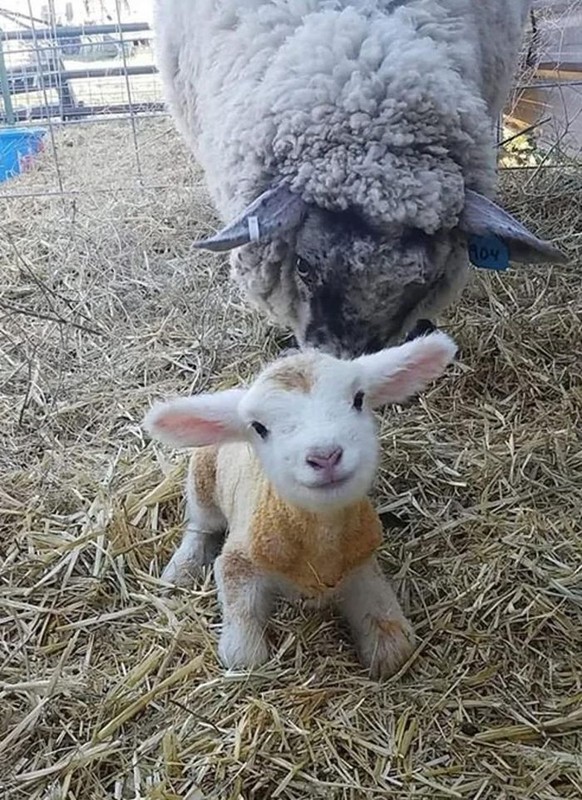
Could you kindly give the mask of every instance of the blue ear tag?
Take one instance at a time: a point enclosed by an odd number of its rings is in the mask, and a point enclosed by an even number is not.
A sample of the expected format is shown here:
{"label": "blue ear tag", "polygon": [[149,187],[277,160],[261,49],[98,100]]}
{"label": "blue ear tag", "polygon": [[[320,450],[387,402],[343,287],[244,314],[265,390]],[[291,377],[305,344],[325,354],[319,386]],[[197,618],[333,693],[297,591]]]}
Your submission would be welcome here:
{"label": "blue ear tag", "polygon": [[486,236],[471,235],[468,240],[468,252],[471,263],[478,268],[500,271],[506,271],[509,265],[509,248],[501,239],[494,235]]}

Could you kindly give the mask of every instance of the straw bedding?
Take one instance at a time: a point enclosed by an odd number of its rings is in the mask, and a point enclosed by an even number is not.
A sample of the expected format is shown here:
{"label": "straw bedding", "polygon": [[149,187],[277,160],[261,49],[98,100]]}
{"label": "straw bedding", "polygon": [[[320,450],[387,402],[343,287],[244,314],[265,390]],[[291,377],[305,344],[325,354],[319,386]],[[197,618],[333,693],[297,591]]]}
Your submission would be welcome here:
{"label": "straw bedding", "polygon": [[[140,164],[145,188],[138,185],[131,129],[121,123],[68,129],[57,134],[63,188],[79,195],[3,199],[0,214],[0,473],[0,789],[13,800],[129,798],[219,800],[326,798],[539,798],[545,800],[582,797],[582,442],[582,294],[580,290],[581,171],[568,169],[509,174],[503,181],[509,205],[546,235],[559,238],[575,258],[569,267],[521,266],[502,276],[476,273],[462,304],[445,322],[461,346],[461,361],[420,400],[388,413],[382,422],[383,463],[375,494],[386,526],[383,566],[397,575],[400,594],[422,642],[402,674],[383,684],[371,683],[358,666],[348,637],[332,614],[282,605],[272,625],[273,661],[254,674],[225,674],[215,658],[218,611],[212,576],[188,591],[166,594],[158,577],[180,535],[183,512],[181,485],[185,457],[146,442],[139,423],[152,398],[236,384],[278,351],[273,332],[248,310],[229,283],[225,264],[191,249],[191,242],[214,221],[201,181],[165,119],[139,122]],[[59,183],[49,151],[36,169],[10,187],[29,193]]]}

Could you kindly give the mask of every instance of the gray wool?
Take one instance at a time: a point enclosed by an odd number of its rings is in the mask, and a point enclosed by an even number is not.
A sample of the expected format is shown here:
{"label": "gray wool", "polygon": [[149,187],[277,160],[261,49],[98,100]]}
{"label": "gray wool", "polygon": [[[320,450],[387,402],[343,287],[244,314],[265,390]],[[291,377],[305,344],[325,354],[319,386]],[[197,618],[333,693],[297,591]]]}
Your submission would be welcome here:
{"label": "gray wool", "polygon": [[290,0],[286,2],[258,2],[254,0],[158,0],[159,60],[164,75],[169,61],[173,78],[168,101],[205,170],[211,193],[224,220],[237,213],[276,177],[286,177],[305,200],[333,210],[356,206],[374,223],[407,222],[430,232],[445,224],[453,225],[460,210],[464,183],[489,194],[495,183],[495,159],[492,122],[511,71],[529,2],[503,0],[415,0],[411,2]]}
{"label": "gray wool", "polygon": [[[431,235],[456,228],[467,187],[492,197],[496,184],[494,128],[511,81],[530,0],[223,0],[157,0],[156,20],[158,61],[169,107],[180,130],[204,170],[208,187],[223,223],[234,217],[274,182],[283,178],[308,203],[327,211],[353,210],[373,229],[396,235],[409,227]],[[304,326],[301,292],[279,255],[292,251],[294,243],[282,241],[270,246],[251,246],[232,256],[235,276],[254,300],[281,322],[297,330]],[[421,258],[414,267],[408,254],[397,271],[411,268],[403,282],[437,279]],[[458,262],[444,283],[456,286],[465,267]],[[356,261],[371,248],[357,241],[350,246]],[[460,257],[455,243],[441,249],[444,257]],[[370,282],[382,279],[371,268]]]}

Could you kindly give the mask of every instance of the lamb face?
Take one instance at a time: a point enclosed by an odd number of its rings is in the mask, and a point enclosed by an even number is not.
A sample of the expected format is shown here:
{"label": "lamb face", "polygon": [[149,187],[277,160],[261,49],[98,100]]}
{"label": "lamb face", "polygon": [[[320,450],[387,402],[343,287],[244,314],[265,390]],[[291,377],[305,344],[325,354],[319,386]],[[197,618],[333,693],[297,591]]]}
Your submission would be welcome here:
{"label": "lamb face", "polygon": [[282,498],[292,506],[320,512],[348,506],[366,495],[370,488],[376,471],[379,448],[372,409],[387,402],[401,402],[442,372],[453,356],[456,348],[446,335],[437,333],[398,347],[386,349],[374,355],[349,360],[340,360],[315,351],[306,352],[277,361],[266,369],[242,398],[237,410],[267,477]]}
{"label": "lamb face", "polygon": [[286,358],[268,368],[258,379],[241,402],[238,412],[251,433],[251,442],[267,476],[281,497],[293,506],[314,511],[320,511],[349,505],[366,494],[373,480],[378,460],[378,445],[374,420],[367,396],[366,374],[361,364],[333,359],[322,354],[307,353]]}
{"label": "lamb face", "polygon": [[154,408],[147,418],[146,427],[159,438],[177,446],[200,446],[230,441],[247,441],[253,448],[268,480],[282,499],[292,506],[315,512],[324,512],[348,506],[365,496],[371,485],[378,461],[378,444],[372,409],[382,404],[402,402],[440,375],[454,356],[457,347],[444,333],[434,333],[402,345],[349,361],[339,360],[314,350],[279,360],[265,369],[248,389],[237,389],[178,400]]}

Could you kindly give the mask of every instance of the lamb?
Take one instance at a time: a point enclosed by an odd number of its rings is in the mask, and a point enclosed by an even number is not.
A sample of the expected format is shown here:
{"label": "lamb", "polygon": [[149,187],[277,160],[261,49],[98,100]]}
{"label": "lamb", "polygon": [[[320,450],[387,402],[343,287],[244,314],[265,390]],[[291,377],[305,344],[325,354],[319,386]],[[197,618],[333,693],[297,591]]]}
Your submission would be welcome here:
{"label": "lamb", "polygon": [[211,196],[225,227],[196,246],[230,253],[232,273],[248,298],[277,324],[293,331],[300,347],[310,346],[348,357],[374,352],[412,332],[420,319],[433,317],[458,297],[469,273],[468,253],[472,235],[494,237],[513,261],[565,261],[563,254],[549,242],[540,240],[492,201],[496,182],[495,128],[507,95],[531,1],[523,0],[156,0],[157,60],[167,103],[181,134],[202,166]]}
{"label": "lamb", "polygon": [[188,524],[181,543],[161,576],[168,583],[187,586],[202,565],[213,563],[224,620],[218,651],[227,668],[245,668],[259,665],[269,657],[265,629],[276,595],[334,601],[350,626],[363,663],[375,677],[391,675],[411,656],[415,636],[373,554],[381,543],[382,525],[367,496],[376,472],[379,450],[372,409],[387,403],[401,403],[443,373],[455,355],[456,346],[446,334],[439,332],[347,362],[314,350],[284,357],[267,366],[250,386],[179,399],[153,406],[143,424],[153,437],[177,447],[194,447],[187,480]]}

